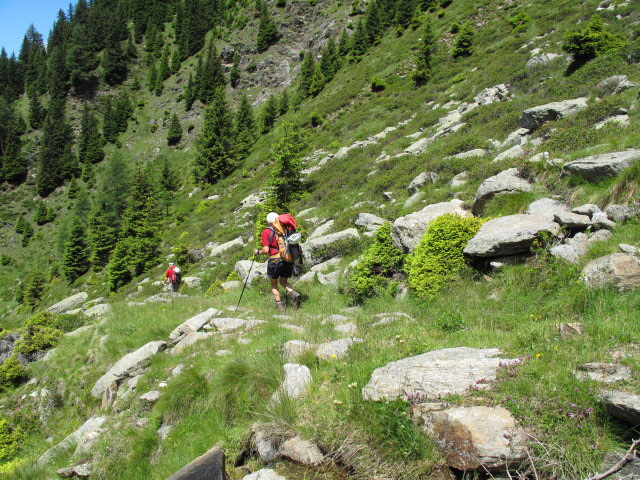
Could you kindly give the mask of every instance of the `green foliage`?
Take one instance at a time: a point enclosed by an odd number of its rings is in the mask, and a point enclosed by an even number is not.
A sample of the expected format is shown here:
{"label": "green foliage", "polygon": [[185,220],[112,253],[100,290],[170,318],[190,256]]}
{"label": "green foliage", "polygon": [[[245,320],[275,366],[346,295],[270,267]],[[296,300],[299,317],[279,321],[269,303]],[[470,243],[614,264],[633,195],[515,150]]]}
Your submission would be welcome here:
{"label": "green foliage", "polygon": [[24,438],[24,434],[20,428],[11,428],[7,419],[5,418],[0,418],[0,462],[6,462],[15,457]]}
{"label": "green foliage", "polygon": [[[29,378],[26,368],[18,361],[15,355],[12,355],[0,365],[0,389],[7,388],[20,384]],[[0,460],[1,458],[2,447],[1,445],[2,441],[0,436]]]}
{"label": "green foliage", "polygon": [[261,129],[262,133],[268,133],[273,127],[276,120],[278,116],[278,108],[277,99],[275,95],[271,95],[264,104],[261,115]]}
{"label": "green foliage", "polygon": [[164,391],[157,407],[162,414],[165,422],[175,422],[192,412],[197,406],[200,399],[209,393],[210,388],[206,377],[195,368],[186,368],[179,376],[172,380]]}
{"label": "green foliage", "polygon": [[426,232],[413,253],[407,257],[405,269],[408,274],[408,284],[420,298],[432,297],[445,286],[457,277],[467,264],[462,251],[470,239],[474,237],[484,221],[483,219],[468,217],[464,218],[456,215],[447,214],[437,218],[430,223]]}
{"label": "green foliage", "polygon": [[373,78],[371,82],[371,91],[374,92],[380,92],[386,89],[387,84],[382,80],[378,78]]}
{"label": "green foliage", "polygon": [[127,246],[124,241],[118,241],[107,266],[107,281],[110,291],[116,291],[131,280],[132,276],[129,267],[129,259]]}
{"label": "green foliage", "polygon": [[35,271],[29,282],[27,284],[24,290],[23,302],[28,305],[33,306],[37,305],[41,298],[45,285],[45,279],[43,274],[39,271]]}
{"label": "green foliage", "polygon": [[509,19],[509,23],[512,28],[512,33],[516,34],[525,31],[532,22],[532,18],[525,11],[521,11]]}
{"label": "green foliage", "polygon": [[349,276],[345,291],[354,302],[361,302],[364,298],[368,298],[378,295],[389,286],[390,279],[401,271],[404,255],[402,251],[393,245],[391,238],[391,223],[386,223],[377,230],[374,241],[363,254],[353,274]]}
{"label": "green foliage", "polygon": [[321,63],[315,63],[314,71],[309,88],[309,94],[312,96],[316,96],[323,88],[326,82],[326,80],[321,67]]}
{"label": "green foliage", "polygon": [[96,164],[103,160],[104,156],[104,152],[102,148],[103,140],[98,129],[98,123],[96,117],[90,109],[87,103],[84,103],[80,129],[80,135],[78,141],[78,154],[80,162],[86,164]]}
{"label": "green foliage", "polygon": [[175,256],[173,260],[180,268],[183,274],[188,271],[189,266],[193,264],[195,260],[191,254],[189,246],[185,243],[179,243],[170,250]]}
{"label": "green foliage", "polygon": [[3,254],[0,255],[0,265],[5,266],[7,266],[11,264],[12,262],[12,258],[8,255],[3,253]]}
{"label": "green foliage", "polygon": [[33,227],[29,221],[25,221],[22,239],[21,242],[22,246],[25,247],[27,246],[34,233]]}
{"label": "green foliage", "polygon": [[469,23],[464,23],[461,27],[456,38],[452,52],[453,58],[467,57],[472,55],[474,50],[474,44],[475,32]]}
{"label": "green foliage", "polygon": [[167,142],[170,147],[179,143],[182,137],[182,128],[179,120],[176,113],[174,113],[171,118],[171,119],[167,135]]}
{"label": "green foliage", "polygon": [[237,52],[234,52],[232,70],[231,68],[229,80],[230,80],[230,85],[235,89],[240,78],[239,65],[239,56]]}
{"label": "green foliage", "polygon": [[66,121],[65,100],[58,98],[52,98],[50,102],[43,128],[42,141],[40,149],[40,160],[38,174],[36,181],[38,194],[42,197],[46,196],[63,183],[65,179],[70,178],[72,171],[72,159],[70,147],[72,134],[70,125]]}
{"label": "green foliage", "polygon": [[325,120],[322,115],[319,112],[315,111],[311,113],[310,122],[312,126],[313,127],[317,127],[323,124]]}
{"label": "green foliage", "polygon": [[59,327],[58,315],[43,311],[31,317],[24,326],[20,329],[21,337],[15,346],[15,351],[26,355],[30,355],[52,347],[56,345],[63,332]]}
{"label": "green foliage", "polygon": [[299,81],[299,89],[298,94],[300,98],[304,99],[310,94],[310,90],[315,70],[315,63],[313,55],[310,51],[304,53],[304,57],[298,77]]}
{"label": "green foliage", "polygon": [[85,227],[83,221],[79,216],[75,216],[72,223],[67,242],[65,243],[62,267],[62,271],[65,278],[71,282],[81,276],[89,270],[89,250],[87,246]]}
{"label": "green foliage", "polygon": [[455,312],[443,311],[434,322],[436,326],[444,331],[449,333],[457,331],[464,329],[465,325],[462,316],[459,312]]}
{"label": "green foliage", "polygon": [[564,40],[563,50],[572,55],[575,61],[579,63],[583,63],[596,57],[612,49],[623,46],[625,42],[623,38],[606,30],[604,23],[601,17],[597,14],[592,16],[586,27],[577,31],[567,33]]}
{"label": "green foliage", "polygon": [[258,52],[264,52],[279,39],[279,34],[267,6],[264,3],[261,11],[256,45]]}

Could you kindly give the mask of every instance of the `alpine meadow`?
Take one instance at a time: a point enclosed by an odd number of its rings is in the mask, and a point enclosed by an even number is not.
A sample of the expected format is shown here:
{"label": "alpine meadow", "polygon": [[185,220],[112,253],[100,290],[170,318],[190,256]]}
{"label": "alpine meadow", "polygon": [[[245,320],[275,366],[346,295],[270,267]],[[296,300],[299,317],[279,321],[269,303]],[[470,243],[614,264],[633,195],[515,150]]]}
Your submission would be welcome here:
{"label": "alpine meadow", "polygon": [[89,479],[94,480],[640,480],[640,0],[74,0],[45,33],[29,26],[18,52],[0,51],[0,476],[9,480]]}

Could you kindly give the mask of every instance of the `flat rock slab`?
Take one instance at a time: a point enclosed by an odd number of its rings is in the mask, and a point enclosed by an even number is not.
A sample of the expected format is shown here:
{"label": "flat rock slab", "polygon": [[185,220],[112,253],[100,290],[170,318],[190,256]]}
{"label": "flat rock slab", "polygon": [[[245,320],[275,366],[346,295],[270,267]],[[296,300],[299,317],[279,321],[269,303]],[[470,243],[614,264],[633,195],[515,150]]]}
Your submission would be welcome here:
{"label": "flat rock slab", "polygon": [[85,310],[84,309],[84,314],[89,317],[95,317],[97,318],[105,316],[112,311],[112,306],[108,304],[98,304]]}
{"label": "flat rock slab", "polygon": [[216,257],[234,248],[240,249],[240,248],[244,247],[244,242],[241,236],[217,246],[211,246],[209,254],[212,257]]}
{"label": "flat rock slab", "polygon": [[247,321],[242,319],[236,318],[213,318],[210,322],[211,325],[215,327],[218,332],[223,333],[231,332],[239,329],[247,327]]}
{"label": "flat rock slab", "polygon": [[482,182],[477,191],[472,208],[472,212],[475,216],[480,213],[488,202],[497,195],[512,194],[520,192],[529,192],[532,188],[531,184],[525,179],[521,178],[517,168],[511,168],[501,172],[494,176],[488,178]]}
{"label": "flat rock slab", "polygon": [[130,373],[143,367],[153,356],[167,347],[167,343],[163,341],[151,341],[137,350],[126,355],[117,362],[96,382],[91,391],[91,395],[95,398],[101,398],[105,389],[114,381],[118,382],[129,376]]}
{"label": "flat rock slab", "polygon": [[301,245],[304,255],[305,261],[312,266],[323,262],[340,254],[343,246],[350,243],[360,241],[360,236],[358,232],[355,228],[350,228],[339,232],[311,239]]}
{"label": "flat rock slab", "polygon": [[153,403],[157,402],[160,398],[161,394],[161,392],[157,390],[152,390],[140,396],[139,399],[149,403]]}
{"label": "flat rock slab", "polygon": [[262,469],[249,475],[244,476],[242,480],[286,480],[286,478],[278,474],[272,469]]}
{"label": "flat rock slab", "polygon": [[316,355],[319,359],[328,360],[342,358],[347,355],[349,348],[356,343],[363,343],[362,339],[354,337],[331,341],[320,344],[316,350]]}
{"label": "flat rock slab", "polygon": [[608,153],[586,157],[564,164],[562,171],[562,175],[578,175],[590,181],[599,181],[608,178],[617,176],[632,165],[634,161],[640,159],[640,149],[632,149],[624,151]]}
{"label": "flat rock slab", "polygon": [[75,445],[80,446],[83,436],[88,433],[100,432],[102,425],[106,422],[106,417],[98,416],[99,417],[94,416],[89,419],[81,426],[77,430],[70,434],[58,444],[50,448],[38,458],[37,463],[38,466],[43,466],[51,462],[56,457],[70,448]]}
{"label": "flat rock slab", "polygon": [[308,351],[315,350],[316,346],[310,343],[305,342],[301,340],[292,340],[284,343],[283,348],[284,356],[288,359],[292,359]]}
{"label": "flat rock slab", "polygon": [[486,222],[480,229],[474,238],[470,240],[464,250],[465,255],[482,258],[511,255],[519,253],[528,252],[533,241],[538,238],[542,232],[547,232],[555,236],[559,233],[560,226],[547,216],[543,215],[516,214],[497,218]]}
{"label": "flat rock slab", "polygon": [[615,417],[633,426],[637,426],[640,425],[640,395],[622,391],[603,391],[598,397],[607,407],[610,414]]}
{"label": "flat rock slab", "polygon": [[599,258],[588,263],[584,268],[582,272],[582,279],[589,287],[594,288],[614,287],[621,290],[630,289],[635,289],[640,287],[640,258],[636,255],[625,253],[616,253]]}
{"label": "flat rock slab", "polygon": [[165,480],[226,480],[225,463],[225,457],[224,450],[218,447],[216,447],[197,458],[174,474]]}
{"label": "flat rock slab", "polygon": [[550,121],[554,121],[568,116],[573,115],[588,107],[588,97],[581,97],[579,98],[546,104],[531,108],[524,111],[518,121],[518,126],[532,130],[537,128]]}
{"label": "flat rock slab", "polygon": [[200,341],[204,340],[211,337],[215,335],[213,332],[192,332],[194,331],[188,333],[169,351],[171,355],[175,355],[182,352],[186,348],[195,344]]}
{"label": "flat rock slab", "polygon": [[190,318],[182,323],[169,334],[169,338],[173,340],[177,339],[181,334],[192,332],[196,332],[201,329],[215,317],[221,315],[222,311],[214,308],[210,308],[205,311],[198,314]]}
{"label": "flat rock slab", "polygon": [[580,380],[591,380],[603,383],[610,384],[622,381],[631,380],[632,376],[631,368],[625,365],[613,363],[605,363],[593,362],[578,366],[574,372],[574,375]]}
{"label": "flat rock slab", "polygon": [[362,390],[362,399],[373,401],[406,399],[417,394],[424,395],[430,399],[436,399],[453,394],[465,394],[471,387],[481,389],[489,388],[488,382],[496,379],[498,370],[501,365],[517,363],[519,360],[499,359],[500,349],[477,349],[465,347],[457,347],[431,351],[420,355],[392,362],[374,371],[369,382]]}
{"label": "flat rock slab", "polygon": [[88,292],[81,292],[66,298],[46,309],[49,312],[59,314],[64,313],[77,307],[85,303],[89,297]]}
{"label": "flat rock slab", "polygon": [[431,406],[415,405],[411,411],[412,419],[422,430],[434,439],[443,453],[449,466],[462,471],[487,469],[491,471],[502,470],[509,466],[513,466],[525,456],[523,432],[509,411],[502,407],[493,407],[479,406],[452,408],[444,410],[431,410]]}
{"label": "flat rock slab", "polygon": [[445,214],[452,214],[464,217],[472,216],[470,212],[464,209],[464,202],[457,199],[447,202],[443,202],[426,206],[421,210],[396,219],[393,224],[391,236],[395,246],[406,252],[409,252],[415,249],[427,229],[430,222],[436,218]]}

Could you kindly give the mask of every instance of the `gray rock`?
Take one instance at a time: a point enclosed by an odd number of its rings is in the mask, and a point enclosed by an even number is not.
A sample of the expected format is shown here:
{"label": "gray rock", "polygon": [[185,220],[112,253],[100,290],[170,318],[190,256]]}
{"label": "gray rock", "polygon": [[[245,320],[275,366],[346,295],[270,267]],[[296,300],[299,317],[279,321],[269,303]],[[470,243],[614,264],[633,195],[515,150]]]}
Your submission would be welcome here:
{"label": "gray rock", "polygon": [[312,382],[312,377],[309,368],[303,365],[288,363],[284,365],[285,378],[282,384],[273,396],[275,400],[282,394],[286,394],[288,397],[293,399],[298,398],[305,393]]}
{"label": "gray rock", "polygon": [[337,256],[326,261],[313,266],[311,269],[312,272],[324,272],[331,269],[333,267],[334,267],[340,263],[343,257]]}
{"label": "gray rock", "polygon": [[179,298],[185,298],[188,296],[186,295],[174,292],[164,292],[151,296],[144,300],[144,303],[170,303]]}
{"label": "gray rock", "polygon": [[66,298],[46,309],[47,312],[58,314],[64,313],[77,307],[80,306],[86,302],[89,296],[87,292],[81,292]]}
{"label": "gray rock", "polygon": [[463,347],[436,350],[390,363],[374,371],[369,382],[362,390],[362,399],[372,401],[406,399],[417,394],[425,395],[430,400],[453,394],[464,394],[471,388],[485,389],[489,387],[488,381],[495,380],[500,366],[518,362],[518,360],[499,359],[500,349],[478,349]]}
{"label": "gray rock", "polygon": [[574,115],[588,106],[588,97],[582,97],[575,99],[551,103],[531,108],[524,111],[522,115],[518,120],[518,125],[524,128],[533,130],[541,126],[545,123]]}
{"label": "gray rock", "polygon": [[[255,261],[252,266],[252,260],[241,260],[235,263],[235,270],[242,282],[247,281],[247,285],[251,285],[253,281],[257,278],[261,276],[266,276],[267,268],[267,262]],[[248,274],[249,276],[248,281],[247,278]]]}
{"label": "gray rock", "polygon": [[629,126],[630,122],[630,117],[625,114],[623,115],[617,115],[609,117],[598,123],[593,126],[597,130],[601,129],[608,125],[618,125],[624,127]]}
{"label": "gray rock", "polygon": [[298,278],[299,283],[300,282],[311,282],[315,280],[316,276],[316,272],[312,271],[309,271]]}
{"label": "gray rock", "polygon": [[160,441],[162,442],[166,440],[169,436],[171,431],[173,430],[173,426],[169,425],[163,425],[156,432]]}
{"label": "gray rock", "polygon": [[218,332],[222,333],[226,333],[234,331],[243,328],[247,328],[247,321],[242,319],[236,318],[213,318],[210,322],[211,325],[215,327]]}
{"label": "gray rock", "polygon": [[65,478],[80,478],[82,479],[89,478],[91,473],[92,467],[91,463],[85,463],[71,467],[59,469],[56,472],[60,477]]}
{"label": "gray rock", "polygon": [[525,144],[528,138],[531,133],[531,130],[524,128],[519,128],[509,134],[505,140],[500,144],[499,143],[499,148],[503,149],[509,147]]}
{"label": "gray rock", "polygon": [[261,469],[249,475],[244,476],[242,480],[286,480],[286,478],[278,474],[272,469]]}
{"label": "gray rock", "polygon": [[185,366],[183,363],[181,363],[171,370],[171,375],[175,377],[176,376],[180,375],[184,370]]}
{"label": "gray rock", "polygon": [[582,272],[582,279],[589,287],[594,288],[614,287],[620,290],[631,289],[635,289],[640,287],[640,258],[635,255],[624,253],[616,253],[599,258],[588,263],[584,268]]}
{"label": "gray rock", "polygon": [[479,148],[481,149],[475,149],[468,151],[459,153],[451,156],[450,158],[455,159],[462,159],[487,156],[488,152],[489,151]]}
{"label": "gray rock", "polygon": [[183,336],[173,347],[170,351],[170,355],[175,355],[180,353],[188,347],[193,345],[202,340],[209,338],[215,334],[212,332],[198,332],[190,331]]}
{"label": "gray rock", "polygon": [[429,205],[421,210],[399,218],[394,221],[391,235],[394,245],[406,252],[410,252],[415,248],[426,231],[430,222],[436,218],[445,214],[455,214],[464,217],[472,216],[469,212],[463,208],[464,203],[461,200],[455,199],[450,201]]}
{"label": "gray rock", "polygon": [[85,325],[65,334],[66,337],[78,337],[94,329],[94,325]]}
{"label": "gray rock", "polygon": [[152,341],[141,347],[137,350],[126,355],[117,362],[96,382],[91,391],[91,395],[95,398],[101,398],[105,388],[114,381],[119,383],[133,372],[145,366],[153,356],[167,347],[167,343],[163,341]]}
{"label": "gray rock", "polygon": [[636,254],[640,253],[640,249],[637,247],[631,245],[625,244],[619,244],[619,248],[623,253],[632,254]]}
{"label": "gray rock", "polygon": [[239,249],[245,246],[245,242],[240,236],[232,240],[217,246],[212,246],[209,250],[209,254],[212,258],[220,255],[232,249]]}
{"label": "gray rock", "polygon": [[284,343],[283,348],[284,356],[290,360],[295,358],[308,351],[315,349],[315,345],[305,342],[301,340],[292,340]]}
{"label": "gray rock", "polygon": [[167,480],[226,480],[225,463],[225,456],[223,448],[215,447],[182,468],[179,471],[167,478]]}
{"label": "gray rock", "polygon": [[496,175],[487,179],[479,186],[473,203],[472,212],[474,215],[480,213],[486,204],[497,195],[510,194],[521,192],[529,192],[532,188],[531,184],[526,180],[520,177],[517,168],[511,168]]}
{"label": "gray rock", "polygon": [[574,375],[581,380],[591,380],[609,384],[632,379],[631,368],[625,365],[618,364],[593,362],[578,366],[574,372]]}
{"label": "gray rock", "polygon": [[472,406],[435,410],[428,404],[412,406],[411,414],[413,421],[426,433],[434,439],[443,453],[448,465],[458,470],[466,471],[470,470],[487,471],[501,470],[516,465],[525,455],[525,437],[524,432],[507,409],[500,407]]}
{"label": "gray rock", "polygon": [[229,350],[223,349],[219,350],[218,349],[215,353],[216,356],[221,356],[219,357],[231,355],[233,353]]}
{"label": "gray rock", "polygon": [[633,426],[640,425],[640,395],[622,391],[604,391],[597,397],[606,405],[608,410],[611,415]]}
{"label": "gray rock", "polygon": [[468,180],[468,171],[464,171],[454,176],[450,183],[451,188],[456,188],[462,186],[466,184]]}
{"label": "gray rock", "polygon": [[547,232],[554,236],[558,234],[560,229],[559,225],[543,215],[535,215],[518,214],[496,218],[486,222],[480,229],[474,238],[470,240],[464,250],[465,254],[474,257],[486,258],[487,257],[506,256],[529,251],[532,242],[540,236],[543,232]]}
{"label": "gray rock", "polygon": [[609,230],[603,229],[599,229],[601,230],[598,230],[589,238],[588,243],[591,244],[602,241],[605,241],[611,238],[612,234]]}
{"label": "gray rock", "polygon": [[356,334],[357,330],[357,325],[353,322],[348,322],[346,323],[337,325],[334,328],[335,331],[341,333],[352,336]]}
{"label": "gray rock", "polygon": [[319,272],[315,272],[319,283],[326,286],[333,285],[337,285],[342,274],[340,271],[335,271],[325,275],[325,274]]}
{"label": "gray rock", "polygon": [[409,194],[414,194],[421,188],[430,181],[430,175],[426,172],[422,172],[412,180],[408,187]]}
{"label": "gray rock", "polygon": [[279,325],[281,326],[281,327],[291,331],[298,334],[303,334],[304,332],[304,328],[300,326],[292,324],[285,324],[287,323]]}
{"label": "gray rock", "polygon": [[635,160],[640,159],[640,149],[632,149],[624,151],[608,153],[586,157],[564,164],[562,171],[562,175],[578,175],[590,181],[599,181],[611,177],[615,177],[631,166]]}
{"label": "gray rock", "polygon": [[377,229],[387,221],[382,218],[369,213],[360,213],[357,218],[355,222],[356,226],[362,227],[369,231],[377,231]]}
{"label": "gray rock", "polygon": [[263,192],[259,192],[257,193],[253,193],[248,196],[242,200],[239,209],[252,208],[260,204],[264,203],[265,193]]}
{"label": "gray rock", "polygon": [[81,426],[77,430],[70,434],[58,444],[50,448],[38,458],[37,465],[41,467],[48,464],[58,456],[68,450],[75,445],[79,447],[85,434],[93,432],[98,433],[102,431],[101,427],[106,422],[106,417],[100,416],[94,416],[89,419]]}
{"label": "gray rock", "polygon": [[554,215],[554,221],[559,224],[566,227],[571,230],[584,230],[591,226],[591,219],[585,215],[580,215],[568,211],[564,212],[559,212]]}
{"label": "gray rock", "polygon": [[160,399],[161,393],[161,392],[156,390],[152,390],[140,396],[140,400],[150,403],[154,403],[158,401]]}
{"label": "gray rock", "polygon": [[228,281],[221,283],[220,287],[224,290],[230,290],[242,287],[243,285],[241,282],[233,280],[229,281]]}
{"label": "gray rock", "polygon": [[526,214],[545,215],[552,219],[556,214],[569,212],[569,207],[562,202],[549,198],[543,198],[534,201],[527,207]]}
{"label": "gray rock", "polygon": [[496,163],[506,159],[516,159],[525,155],[526,154],[524,150],[521,145],[516,145],[511,147],[505,151],[497,155],[492,161],[492,163]]}
{"label": "gray rock", "polygon": [[309,235],[308,240],[324,236],[328,232],[330,231],[333,226],[335,222],[334,220],[328,220],[328,221],[324,223],[318,227],[313,231],[311,235]]}
{"label": "gray rock", "polygon": [[281,444],[278,450],[279,455],[294,462],[309,466],[317,466],[324,462],[324,456],[316,444],[303,439],[298,436],[296,436],[287,440]]}
{"label": "gray rock", "polygon": [[84,314],[89,317],[94,317],[98,318],[103,317],[109,314],[112,310],[112,306],[108,304],[99,304],[84,310]]}
{"label": "gray rock", "polygon": [[182,278],[182,282],[186,287],[191,288],[197,288],[201,286],[202,279],[198,277],[190,276]]}
{"label": "gray rock", "polygon": [[565,323],[561,324],[558,328],[562,340],[566,340],[572,337],[579,335],[583,335],[585,331],[585,328],[583,324],[576,322]]}
{"label": "gray rock", "polygon": [[627,206],[612,204],[606,207],[605,212],[608,218],[615,222],[622,223],[627,221],[640,215],[640,207],[634,206]]}
{"label": "gray rock", "polygon": [[339,358],[346,356],[350,347],[356,343],[363,343],[362,339],[353,337],[355,338],[348,338],[326,342],[319,345],[316,351],[316,355],[319,359],[328,360]]}
{"label": "gray rock", "polygon": [[179,325],[169,334],[169,338],[173,340],[177,339],[180,335],[192,332],[196,332],[201,329],[215,317],[221,315],[222,311],[214,308],[210,308],[205,311],[188,319]]}
{"label": "gray rock", "polygon": [[342,246],[346,243],[356,242],[360,240],[360,236],[355,228],[351,228],[339,232],[316,238],[307,241],[302,244],[302,248],[306,262],[313,266],[317,264],[339,255],[341,252]]}
{"label": "gray rock", "polygon": [[561,59],[565,60],[567,58],[563,55],[552,53],[541,53],[543,54],[535,55],[527,61],[526,66],[527,69],[534,69],[542,66],[552,62],[556,60]]}
{"label": "gray rock", "polygon": [[586,234],[582,233],[577,233],[574,237],[570,238],[563,244],[555,246],[550,249],[550,252],[554,257],[559,258],[567,262],[576,264],[588,251],[588,238]]}
{"label": "gray rock", "polygon": [[405,208],[409,208],[421,202],[421,201],[427,197],[426,193],[422,191],[418,191],[412,195],[404,202],[403,207]]}
{"label": "gray rock", "polygon": [[572,212],[575,213],[589,216],[590,218],[594,215],[593,214],[601,211],[599,207],[597,205],[591,204],[585,204],[583,205],[572,209]]}
{"label": "gray rock", "polygon": [[603,80],[597,84],[597,87],[602,90],[606,93],[616,94],[629,89],[637,87],[637,84],[629,81],[626,75],[614,75]]}

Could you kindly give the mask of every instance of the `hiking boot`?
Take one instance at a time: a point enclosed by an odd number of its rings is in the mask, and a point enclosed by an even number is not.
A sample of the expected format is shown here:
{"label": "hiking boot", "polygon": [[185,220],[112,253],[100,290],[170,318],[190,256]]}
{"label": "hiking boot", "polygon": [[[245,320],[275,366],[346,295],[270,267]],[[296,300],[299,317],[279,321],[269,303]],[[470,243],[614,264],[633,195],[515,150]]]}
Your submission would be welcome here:
{"label": "hiking boot", "polygon": [[293,290],[287,294],[290,302],[294,309],[296,310],[300,308],[301,300],[301,296],[297,291]]}
{"label": "hiking boot", "polygon": [[285,313],[286,309],[286,308],[282,301],[279,301],[275,303],[276,309],[281,313]]}

